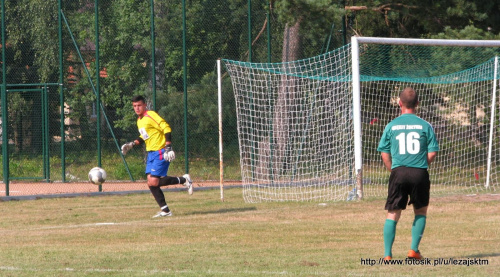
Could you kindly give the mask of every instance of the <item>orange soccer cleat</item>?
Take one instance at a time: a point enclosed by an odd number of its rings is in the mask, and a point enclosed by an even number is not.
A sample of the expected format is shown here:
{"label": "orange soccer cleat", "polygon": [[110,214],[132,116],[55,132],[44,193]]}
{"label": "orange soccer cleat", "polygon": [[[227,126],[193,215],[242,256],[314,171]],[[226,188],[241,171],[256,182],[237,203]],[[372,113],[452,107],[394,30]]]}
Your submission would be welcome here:
{"label": "orange soccer cleat", "polygon": [[423,258],[420,252],[421,251],[417,251],[411,250],[408,252],[408,258],[413,259],[421,260]]}

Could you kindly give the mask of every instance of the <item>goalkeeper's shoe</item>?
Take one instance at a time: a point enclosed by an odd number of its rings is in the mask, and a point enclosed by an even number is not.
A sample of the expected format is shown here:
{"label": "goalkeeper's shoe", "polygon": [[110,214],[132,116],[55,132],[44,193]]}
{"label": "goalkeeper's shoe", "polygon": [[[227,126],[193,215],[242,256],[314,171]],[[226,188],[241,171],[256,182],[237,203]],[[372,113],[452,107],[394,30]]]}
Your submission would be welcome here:
{"label": "goalkeeper's shoe", "polygon": [[382,259],[384,260],[392,260],[392,257],[391,256],[387,256]]}
{"label": "goalkeeper's shoe", "polygon": [[171,211],[167,212],[163,211],[161,211],[159,212],[151,218],[165,217],[168,216],[172,216],[172,212]]}
{"label": "goalkeeper's shoe", "polygon": [[184,184],[188,189],[188,194],[191,195],[193,194],[193,186],[192,181],[189,174],[184,174],[186,175],[182,175],[184,176],[182,177],[186,179],[186,183]]}
{"label": "goalkeeper's shoe", "polygon": [[421,255],[420,251],[415,251],[411,249],[408,253],[408,258],[411,259],[415,259],[419,260],[423,259],[422,255]]}

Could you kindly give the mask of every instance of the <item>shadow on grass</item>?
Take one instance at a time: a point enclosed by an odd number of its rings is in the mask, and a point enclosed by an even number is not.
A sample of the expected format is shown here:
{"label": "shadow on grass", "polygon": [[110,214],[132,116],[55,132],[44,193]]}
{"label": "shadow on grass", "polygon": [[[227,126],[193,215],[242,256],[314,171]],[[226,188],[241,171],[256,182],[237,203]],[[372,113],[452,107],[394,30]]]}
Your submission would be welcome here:
{"label": "shadow on grass", "polygon": [[477,254],[464,257],[459,257],[462,258],[466,259],[469,258],[480,258],[495,257],[499,257],[500,255],[500,253],[486,253],[482,254]]}
{"label": "shadow on grass", "polygon": [[222,209],[211,211],[200,211],[189,213],[192,215],[198,215],[215,214],[219,214],[230,213],[241,212],[252,211],[256,210],[256,207],[246,207],[244,208],[238,208]]}
{"label": "shadow on grass", "polygon": [[[479,254],[475,254],[464,256],[457,256],[442,258],[440,259],[447,260],[467,260],[476,259],[489,260],[486,258],[500,257],[500,253],[477,253]],[[486,262],[489,263],[489,262],[490,261]]]}

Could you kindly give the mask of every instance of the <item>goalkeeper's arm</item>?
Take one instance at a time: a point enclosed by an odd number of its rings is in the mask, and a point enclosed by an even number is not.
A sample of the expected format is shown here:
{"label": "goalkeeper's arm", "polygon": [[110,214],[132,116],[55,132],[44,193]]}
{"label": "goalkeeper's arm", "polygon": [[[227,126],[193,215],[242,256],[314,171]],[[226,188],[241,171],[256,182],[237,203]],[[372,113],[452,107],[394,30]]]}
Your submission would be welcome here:
{"label": "goalkeeper's arm", "polygon": [[138,137],[138,138],[131,142],[125,143],[126,144],[122,145],[121,150],[123,155],[126,155],[128,151],[132,149],[135,145],[139,145],[145,142],[144,141],[141,137]]}
{"label": "goalkeeper's arm", "polygon": [[169,162],[173,161],[175,158],[175,153],[172,148],[171,138],[171,134],[170,132],[165,134],[166,143],[165,146],[164,159]]}

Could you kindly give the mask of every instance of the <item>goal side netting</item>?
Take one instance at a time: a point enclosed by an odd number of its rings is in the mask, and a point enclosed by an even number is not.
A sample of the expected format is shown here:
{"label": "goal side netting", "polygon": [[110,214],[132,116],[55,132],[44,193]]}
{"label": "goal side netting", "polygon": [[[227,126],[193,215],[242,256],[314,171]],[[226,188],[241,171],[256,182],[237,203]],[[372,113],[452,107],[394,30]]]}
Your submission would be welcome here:
{"label": "goal side netting", "polygon": [[389,173],[385,168],[376,149],[385,125],[399,115],[398,96],[401,90],[410,85],[420,93],[420,104],[416,114],[433,125],[441,148],[435,161],[430,168],[432,195],[467,194],[497,189],[500,156],[498,83],[498,45],[464,45],[457,43],[446,45],[432,45],[429,40],[386,41],[373,43],[360,40],[334,51],[312,58],[286,63],[251,63],[223,60],[232,82],[236,102],[244,199],[248,202],[275,201],[328,201],[353,199],[353,192],[365,197],[380,197],[386,195]]}
{"label": "goal side netting", "polygon": [[349,48],[346,47],[317,57],[300,61],[285,63],[251,63],[223,60],[232,81],[236,104],[240,155],[240,162],[245,202],[274,201],[306,201],[310,200],[325,201],[343,199],[346,191],[354,185],[352,181],[352,168],[355,157],[351,154],[353,146],[352,121],[352,100],[349,93],[350,81]]}

